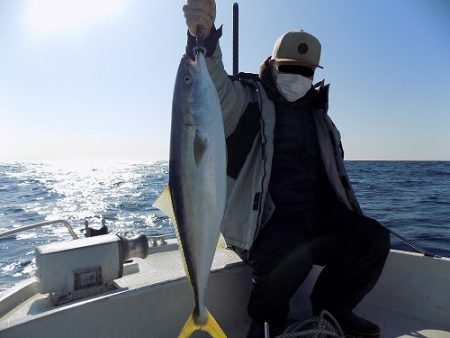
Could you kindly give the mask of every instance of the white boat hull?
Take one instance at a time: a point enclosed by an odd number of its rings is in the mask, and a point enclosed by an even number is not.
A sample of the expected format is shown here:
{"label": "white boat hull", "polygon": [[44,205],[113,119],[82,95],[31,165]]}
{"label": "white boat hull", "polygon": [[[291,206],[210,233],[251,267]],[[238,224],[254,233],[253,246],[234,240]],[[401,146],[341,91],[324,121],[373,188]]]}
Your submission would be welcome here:
{"label": "white boat hull", "polygon": [[[176,337],[179,331],[193,307],[192,295],[185,277],[179,252],[173,250],[151,254],[145,259],[136,259],[129,269],[140,269],[137,273],[127,275],[115,281],[117,288],[107,293],[58,306],[52,305],[47,296],[37,293],[37,280],[30,280],[0,295],[0,337],[9,338],[39,337],[52,338],[75,338],[84,337],[107,338]],[[381,278],[374,289],[355,311],[378,323],[382,329],[382,337],[450,337],[450,259],[425,257],[421,255],[392,250]],[[251,288],[250,271],[231,250],[219,249],[215,258],[207,292],[206,304],[229,337],[244,337],[250,321],[246,309]],[[308,297],[321,267],[315,267],[292,301],[291,317],[300,320],[309,317],[311,313]],[[206,334],[195,334],[194,337],[206,337]]]}

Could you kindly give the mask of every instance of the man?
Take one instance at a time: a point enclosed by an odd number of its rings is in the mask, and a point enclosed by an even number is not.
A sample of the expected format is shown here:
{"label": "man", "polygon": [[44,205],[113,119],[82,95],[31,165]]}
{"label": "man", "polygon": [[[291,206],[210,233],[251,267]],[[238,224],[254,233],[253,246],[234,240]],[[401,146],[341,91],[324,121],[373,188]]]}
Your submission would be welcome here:
{"label": "man", "polygon": [[263,324],[268,321],[272,336],[283,332],[289,311],[289,301],[315,264],[324,266],[311,295],[313,313],[317,314],[325,308],[336,317],[346,334],[368,337],[379,337],[380,331],[377,325],[355,315],[353,309],[373,287],[381,274],[390,247],[389,232],[377,222],[363,215],[357,201],[345,170],[339,132],[327,114],[329,86],[321,82],[312,86],[314,73],[319,64],[321,45],[315,37],[303,31],[288,32],[276,40],[272,55],[262,64],[259,74],[239,74],[230,78],[224,71],[218,41],[222,32],[214,27],[216,9],[214,0],[189,0],[183,8],[188,28],[187,55],[194,59],[192,49],[195,45],[195,36],[198,25],[204,26],[206,34],[205,44],[208,69],[217,89],[222,108],[227,147],[227,204],[221,229],[226,240],[253,268],[253,289],[248,307],[249,315],[254,319],[246,337],[263,337]]}

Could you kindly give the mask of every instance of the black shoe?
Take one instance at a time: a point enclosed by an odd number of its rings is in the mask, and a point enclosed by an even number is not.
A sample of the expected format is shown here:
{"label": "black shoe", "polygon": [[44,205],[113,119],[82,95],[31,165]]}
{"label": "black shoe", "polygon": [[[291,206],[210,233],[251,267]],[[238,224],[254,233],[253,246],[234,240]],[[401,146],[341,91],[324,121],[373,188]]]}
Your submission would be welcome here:
{"label": "black shoe", "polygon": [[[253,320],[248,331],[246,338],[265,338],[264,329],[264,323],[258,322],[260,321]],[[283,329],[278,327],[270,326],[269,324],[269,337],[272,338],[282,334],[283,333]]]}
{"label": "black shoe", "polygon": [[368,338],[376,338],[380,336],[380,328],[375,324],[367,320],[356,315],[352,311],[348,314],[344,315],[337,315],[335,316],[338,322],[346,336],[348,335],[350,336]]}

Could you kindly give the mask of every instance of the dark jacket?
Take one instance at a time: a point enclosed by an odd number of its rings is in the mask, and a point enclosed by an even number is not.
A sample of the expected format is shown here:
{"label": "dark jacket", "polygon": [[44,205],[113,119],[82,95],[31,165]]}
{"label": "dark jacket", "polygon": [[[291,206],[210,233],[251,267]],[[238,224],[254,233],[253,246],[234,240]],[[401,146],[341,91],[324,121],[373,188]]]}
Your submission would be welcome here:
{"label": "dark jacket", "polygon": [[[231,77],[226,73],[222,61],[222,55],[218,40],[221,32],[213,30],[210,36],[210,47],[207,54],[206,62],[212,79],[215,84],[221,103],[227,147],[227,200],[222,225],[222,232],[228,245],[248,251],[261,228],[273,213],[275,207],[268,193],[274,146],[275,108],[270,96],[270,89],[264,86],[257,75],[243,74]],[[340,134],[328,115],[328,97],[329,85],[324,85],[324,81],[320,81],[308,95],[314,95],[313,113],[321,155],[326,173],[338,200],[351,210],[362,213],[345,170]],[[192,44],[192,38],[187,50]]]}

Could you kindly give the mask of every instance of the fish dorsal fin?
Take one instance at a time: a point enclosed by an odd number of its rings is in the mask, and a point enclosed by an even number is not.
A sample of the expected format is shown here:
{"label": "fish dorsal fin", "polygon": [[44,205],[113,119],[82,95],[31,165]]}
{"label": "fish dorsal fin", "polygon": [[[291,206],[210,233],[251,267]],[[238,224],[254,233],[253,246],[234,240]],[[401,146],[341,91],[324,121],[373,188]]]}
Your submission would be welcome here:
{"label": "fish dorsal fin", "polygon": [[153,204],[154,207],[159,209],[169,217],[176,226],[176,221],[175,214],[173,209],[173,205],[170,190],[168,185],[165,186],[165,187]]}
{"label": "fish dorsal fin", "polygon": [[197,167],[199,167],[206,149],[207,143],[207,139],[201,136],[199,131],[197,129],[194,139],[194,156],[195,162]]}

